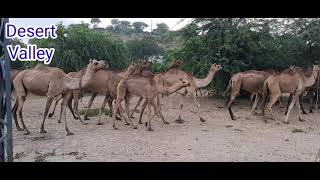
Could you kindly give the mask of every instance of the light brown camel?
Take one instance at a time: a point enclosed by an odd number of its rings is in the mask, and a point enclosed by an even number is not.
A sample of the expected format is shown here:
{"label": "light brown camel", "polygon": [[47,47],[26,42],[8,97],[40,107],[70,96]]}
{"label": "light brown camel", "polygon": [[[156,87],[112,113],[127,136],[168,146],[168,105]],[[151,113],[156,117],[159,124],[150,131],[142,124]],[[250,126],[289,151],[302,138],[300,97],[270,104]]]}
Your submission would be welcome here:
{"label": "light brown camel", "polygon": [[[128,68],[124,69],[119,71],[119,70],[114,71],[108,70],[107,69],[108,73],[104,72],[100,72],[96,74],[92,80],[88,83],[87,88],[82,89],[82,93],[88,93],[86,92],[92,93],[91,97],[88,103],[85,115],[84,116],[84,120],[89,120],[88,115],[89,110],[95,98],[98,94],[102,94],[106,96],[103,102],[103,108],[108,103],[111,113],[110,112],[111,118],[113,113],[112,112],[113,108],[112,107],[112,103],[115,98],[111,95],[110,96],[109,90],[114,91],[115,91],[113,94],[116,96],[116,87],[117,83],[119,82],[119,77],[125,78],[130,72],[128,72]],[[74,90],[71,97],[68,102],[68,106],[70,110],[74,116],[75,119],[80,119],[80,117],[78,107],[79,102],[80,98],[81,95],[80,90]],[[152,64],[151,62],[143,60],[138,60],[137,63],[141,68],[143,70],[151,66]],[[79,77],[85,73],[82,69],[81,71],[68,73],[72,76]],[[58,102],[61,98],[57,98],[55,104],[55,106],[51,114],[50,112],[48,116],[52,116],[54,114],[55,108]],[[108,81],[111,79],[115,79],[114,83],[112,83],[107,86],[102,82]],[[73,98],[74,102],[74,106],[72,109],[71,104]],[[110,76],[110,78],[106,77],[99,77],[102,76]],[[120,118],[117,115],[116,117],[119,121]],[[77,118],[74,114],[78,114]],[[103,109],[100,109],[100,113],[103,110]],[[102,124],[99,120],[99,125]],[[115,88],[112,88],[112,86],[115,86]],[[115,75],[119,75],[115,77],[114,78]],[[134,69],[129,70],[130,71]]]}
{"label": "light brown camel", "polygon": [[275,73],[275,71],[271,70],[264,71],[248,70],[250,71],[241,72],[237,73],[231,77],[227,88],[225,92],[225,94],[229,95],[229,97],[227,101],[227,105],[231,119],[236,121],[236,118],[233,113],[231,108],[232,104],[235,99],[239,94],[241,89],[246,91],[256,96],[253,104],[251,109],[248,114],[249,117],[253,111],[257,106],[259,100],[262,95],[263,89],[263,84],[266,79],[271,75]]}
{"label": "light brown camel", "polygon": [[[264,114],[265,106],[266,106],[271,115],[272,119],[275,119],[272,111],[272,107],[274,103],[275,103],[282,93],[286,93],[293,94],[292,100],[288,108],[288,111],[283,122],[288,125],[288,120],[290,113],[295,103],[298,107],[299,111],[299,121],[305,121],[301,118],[300,103],[300,98],[299,98],[306,88],[313,86],[315,84],[317,76],[319,75],[320,69],[319,65],[313,65],[312,69],[304,73],[297,71],[292,70],[294,69],[289,68],[283,71],[282,73],[268,77],[264,84],[263,91],[264,98],[263,103],[262,109],[263,107],[263,116]],[[270,96],[270,99],[267,105],[266,104],[267,100]]]}
{"label": "light brown camel", "polygon": [[[155,113],[159,114],[164,124],[170,124],[164,120],[163,116],[160,109],[156,104],[155,100],[158,96],[159,93],[168,95],[182,88],[190,85],[188,81],[181,79],[173,85],[169,87],[164,86],[156,82],[153,77],[146,77],[139,75],[134,75],[133,77],[122,79],[119,83],[117,87],[117,95],[116,104],[113,113],[116,114],[119,110],[122,101],[125,100],[125,110],[133,128],[136,130],[137,126],[133,125],[129,109],[130,103],[132,96],[142,97],[147,100],[147,103],[149,111],[149,115],[147,127],[147,131],[152,131],[151,124],[151,120],[154,118],[151,114],[151,107],[153,107]],[[115,118],[113,121],[113,128],[117,130]],[[122,113],[122,117],[126,118],[125,117]]]}
{"label": "light brown camel", "polygon": [[52,67],[45,66],[41,64],[33,68],[21,71],[16,77],[13,82],[17,97],[15,104],[13,108],[13,117],[17,119],[17,113],[18,113],[24,130],[26,135],[30,133],[23,121],[22,110],[26,98],[29,92],[30,93],[40,96],[47,96],[47,98],[43,120],[41,126],[40,133],[46,133],[44,126],[45,120],[49,110],[51,104],[54,98],[62,94],[63,100],[61,107],[61,112],[65,121],[65,128],[68,135],[74,135],[69,129],[67,125],[66,118],[66,105],[67,101],[70,96],[70,90],[80,89],[85,86],[96,72],[96,71],[105,67],[105,61],[90,60],[90,61],[87,67],[85,75],[81,78],[72,78],[65,74],[61,69]]}
{"label": "light brown camel", "polygon": [[[165,86],[169,86],[175,84],[173,83],[177,83],[180,79],[184,79],[188,81],[190,84],[190,86],[182,89],[181,88],[180,92],[185,95],[189,95],[192,99],[197,108],[197,113],[199,118],[201,122],[205,122],[205,120],[201,117],[200,112],[200,105],[196,98],[196,89],[205,87],[210,84],[210,83],[213,79],[215,74],[220,70],[223,68],[215,63],[213,64],[212,64],[207,75],[204,79],[199,79],[195,77],[191,74],[175,68],[169,70],[163,73],[160,73],[155,76],[155,81],[160,84],[164,84]],[[183,105],[184,104],[180,103],[180,108],[178,116],[176,122],[181,123],[184,121],[181,118],[182,108],[183,110]]]}
{"label": "light brown camel", "polygon": [[[94,92],[93,93],[88,103],[88,104],[85,116],[85,120],[89,119],[87,116],[89,109],[91,106],[96,96],[96,95],[100,93],[95,91],[99,91],[99,88],[106,88],[109,92],[106,96],[100,109],[100,114],[104,108],[107,102],[108,104],[111,112],[110,114],[111,118],[113,113],[112,103],[116,98],[116,88],[119,82],[122,78],[127,78],[130,76],[137,74],[142,74],[146,73],[145,69],[149,68],[152,64],[150,61],[142,60],[138,60],[137,63],[133,63],[127,68],[123,70],[119,71],[107,71],[109,72],[103,75],[107,76],[109,77],[103,77],[107,80],[104,81],[110,82],[107,86],[101,87],[102,84],[98,83],[102,81],[96,80],[98,81],[92,81],[92,84],[97,87],[93,88],[90,88],[90,92]],[[100,115],[99,116],[99,120],[98,124],[100,125],[102,124],[100,120]],[[119,120],[120,118],[116,116],[114,117]]]}
{"label": "light brown camel", "polygon": [[[78,106],[81,95],[81,91],[77,89],[78,90],[72,90],[71,96],[68,101],[67,105],[72,114],[75,119],[79,119],[81,118],[78,110]],[[84,68],[79,71],[75,72],[69,72],[67,75],[73,78],[81,78],[85,73],[86,68]],[[55,110],[58,103],[62,98],[62,96],[58,96],[60,97],[55,98],[54,102],[54,106],[52,111],[48,116],[50,119],[54,114]],[[74,104],[73,108],[71,105],[73,99],[74,100]],[[59,123],[62,121],[58,121]]]}

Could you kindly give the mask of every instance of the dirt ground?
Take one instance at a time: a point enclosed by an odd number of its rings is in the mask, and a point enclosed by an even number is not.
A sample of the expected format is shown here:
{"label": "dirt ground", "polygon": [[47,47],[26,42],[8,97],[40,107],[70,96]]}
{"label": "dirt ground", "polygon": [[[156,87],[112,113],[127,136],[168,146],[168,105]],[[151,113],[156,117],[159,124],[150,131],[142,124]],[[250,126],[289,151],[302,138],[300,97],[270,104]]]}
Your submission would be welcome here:
{"label": "dirt ground", "polygon": [[[15,161],[104,161],[110,162],[121,161],[177,161],[181,162],[190,161],[202,162],[207,161],[307,161],[315,162],[320,154],[320,113],[303,115],[305,122],[298,121],[296,106],[289,120],[290,124],[277,123],[271,120],[266,124],[260,115],[254,115],[250,119],[246,118],[250,105],[248,100],[238,100],[239,104],[233,106],[234,113],[239,119],[235,121],[231,120],[227,110],[224,106],[224,100],[205,96],[198,98],[201,105],[201,111],[207,122],[200,122],[195,111],[195,107],[190,98],[183,99],[180,95],[172,95],[163,99],[162,103],[165,104],[163,111],[165,119],[171,123],[164,126],[160,118],[155,117],[152,122],[153,132],[147,132],[145,125],[139,125],[137,129],[133,129],[129,126],[125,126],[123,121],[117,121],[120,130],[112,130],[112,118],[103,115],[103,125],[97,126],[97,117],[91,117],[87,125],[81,125],[79,121],[73,119],[71,113],[67,109],[67,119],[69,127],[76,135],[66,136],[64,122],[57,124],[59,105],[54,116],[46,121],[45,128],[48,134],[39,134],[45,102],[45,97],[31,97],[26,101],[23,111],[25,122],[32,134],[25,136],[22,132],[18,132],[14,125],[13,136]],[[173,121],[177,118],[179,103],[180,101],[184,102],[184,109],[182,117],[185,122],[179,125]],[[277,118],[283,119],[284,110],[275,105],[274,111]],[[96,98],[92,108],[98,108],[103,100],[103,96]],[[90,98],[85,96],[79,108],[83,109]],[[146,120],[147,114],[142,120]]]}

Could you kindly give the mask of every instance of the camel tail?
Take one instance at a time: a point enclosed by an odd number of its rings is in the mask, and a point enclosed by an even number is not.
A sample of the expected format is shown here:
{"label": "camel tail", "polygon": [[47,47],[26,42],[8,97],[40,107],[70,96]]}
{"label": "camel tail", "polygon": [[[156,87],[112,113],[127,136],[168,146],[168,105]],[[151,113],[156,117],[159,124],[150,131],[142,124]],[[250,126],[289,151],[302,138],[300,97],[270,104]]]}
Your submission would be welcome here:
{"label": "camel tail", "polygon": [[232,77],[229,81],[229,83],[226,90],[225,89],[224,95],[227,96],[230,92],[233,86],[233,84]]}

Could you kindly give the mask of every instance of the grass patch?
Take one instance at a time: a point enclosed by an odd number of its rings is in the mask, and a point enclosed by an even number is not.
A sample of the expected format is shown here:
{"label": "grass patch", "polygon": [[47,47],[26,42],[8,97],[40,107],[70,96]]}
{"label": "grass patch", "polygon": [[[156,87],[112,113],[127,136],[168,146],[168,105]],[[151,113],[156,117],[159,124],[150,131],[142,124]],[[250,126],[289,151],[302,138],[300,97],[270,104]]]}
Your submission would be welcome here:
{"label": "grass patch", "polygon": [[[88,117],[97,116],[99,115],[100,109],[101,108],[97,108],[93,109],[89,109],[88,113]],[[111,111],[107,109],[103,109],[102,112],[104,115],[109,116],[111,115]],[[86,111],[86,109],[83,109],[79,111],[80,115],[85,115]]]}
{"label": "grass patch", "polygon": [[306,132],[304,130],[300,129],[294,129],[293,128],[292,133],[301,133]]}
{"label": "grass patch", "polygon": [[55,156],[56,155],[55,148],[53,151],[48,153],[42,154],[38,152],[36,152],[36,154],[40,154],[40,155],[35,157],[35,161],[33,162],[46,162],[46,158]]}

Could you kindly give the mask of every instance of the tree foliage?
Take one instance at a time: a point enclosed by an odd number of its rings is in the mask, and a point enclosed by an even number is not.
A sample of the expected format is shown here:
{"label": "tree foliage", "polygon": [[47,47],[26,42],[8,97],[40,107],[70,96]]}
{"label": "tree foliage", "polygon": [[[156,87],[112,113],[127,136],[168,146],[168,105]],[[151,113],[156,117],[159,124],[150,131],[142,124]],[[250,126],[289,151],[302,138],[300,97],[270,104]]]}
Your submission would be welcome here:
{"label": "tree foliage", "polygon": [[104,60],[109,64],[111,68],[118,69],[126,67],[129,62],[128,57],[128,51],[125,45],[120,41],[116,39],[105,33],[103,33],[90,29],[88,24],[76,24],[66,27],[61,24],[58,24],[57,39],[34,39],[30,40],[29,44],[36,44],[38,47],[55,48],[55,53],[52,61],[50,65],[51,66],[62,68],[66,72],[73,71],[77,71],[86,66],[90,58],[94,58]]}
{"label": "tree foliage", "polygon": [[156,55],[160,55],[163,51],[163,49],[158,45],[156,40],[154,38],[150,37],[145,37],[139,40],[137,39],[128,41],[126,44],[129,50],[130,58],[133,59],[141,59],[146,58],[150,56]]}

